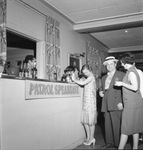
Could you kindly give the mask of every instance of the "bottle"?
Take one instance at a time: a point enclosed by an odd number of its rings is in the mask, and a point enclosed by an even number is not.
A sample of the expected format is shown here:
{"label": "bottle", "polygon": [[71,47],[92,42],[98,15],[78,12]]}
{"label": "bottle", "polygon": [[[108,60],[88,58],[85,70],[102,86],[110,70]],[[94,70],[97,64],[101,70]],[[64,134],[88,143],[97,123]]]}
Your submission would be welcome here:
{"label": "bottle", "polygon": [[21,62],[19,69],[19,77],[24,77],[24,73],[23,62]]}
{"label": "bottle", "polygon": [[29,78],[32,78],[31,72],[30,68],[31,70],[30,66],[29,62],[28,64],[27,62],[27,73]]}
{"label": "bottle", "polygon": [[24,63],[23,68],[23,77],[27,77],[27,72],[26,67],[26,63]]}
{"label": "bottle", "polygon": [[66,77],[66,81],[69,82],[71,82],[70,76],[68,74]]}
{"label": "bottle", "polygon": [[24,77],[24,63],[22,63],[22,77]]}
{"label": "bottle", "polygon": [[37,72],[36,63],[34,63],[34,65],[32,69],[32,78],[37,78]]}
{"label": "bottle", "polygon": [[65,82],[66,80],[66,75],[64,73],[61,78],[62,79],[60,80]]}
{"label": "bottle", "polygon": [[54,76],[54,81],[57,81],[57,73],[55,71]]}
{"label": "bottle", "polygon": [[29,76],[29,69],[28,71],[29,67],[28,69],[28,63],[25,63],[25,77],[28,78]]}
{"label": "bottle", "polygon": [[19,68],[19,77],[22,77],[22,70],[23,66],[22,61]]}

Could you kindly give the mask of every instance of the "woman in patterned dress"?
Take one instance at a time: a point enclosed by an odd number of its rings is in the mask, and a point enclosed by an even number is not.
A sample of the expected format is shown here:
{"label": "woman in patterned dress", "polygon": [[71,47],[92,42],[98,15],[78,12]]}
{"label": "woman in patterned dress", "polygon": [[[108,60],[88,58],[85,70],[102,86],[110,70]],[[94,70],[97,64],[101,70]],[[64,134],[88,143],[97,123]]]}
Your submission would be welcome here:
{"label": "woman in patterned dress", "polygon": [[121,58],[121,63],[124,68],[127,69],[126,75],[124,77],[122,82],[120,81],[116,81],[115,86],[122,86],[123,88],[123,99],[124,107],[122,117],[121,132],[121,136],[120,140],[119,149],[124,149],[125,146],[129,135],[133,135],[133,149],[138,149],[139,133],[143,131],[143,118],[142,120],[143,112],[143,101],[141,97],[140,88],[140,80],[139,75],[135,67],[134,56],[129,53],[125,53]]}
{"label": "woman in patterned dress", "polygon": [[81,122],[83,125],[85,129],[87,137],[86,141],[83,143],[86,145],[91,145],[91,144],[95,145],[94,130],[95,132],[95,125],[97,122],[97,114],[96,97],[96,81],[94,76],[89,66],[84,64],[81,70],[81,72],[88,78],[86,78],[83,80],[76,80],[76,79],[73,73],[72,78],[72,80],[79,85],[85,86],[84,87],[83,103],[81,117]]}

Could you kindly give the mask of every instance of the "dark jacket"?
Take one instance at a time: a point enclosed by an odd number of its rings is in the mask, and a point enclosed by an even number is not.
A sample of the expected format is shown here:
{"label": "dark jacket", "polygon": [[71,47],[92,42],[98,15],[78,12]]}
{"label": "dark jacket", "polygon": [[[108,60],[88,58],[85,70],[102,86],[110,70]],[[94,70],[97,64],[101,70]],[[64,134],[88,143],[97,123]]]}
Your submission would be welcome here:
{"label": "dark jacket", "polygon": [[[108,111],[113,111],[118,110],[117,104],[118,105],[120,102],[121,104],[123,100],[122,93],[122,87],[118,87],[114,86],[115,80],[118,76],[119,81],[123,81],[122,80],[124,76],[126,74],[120,71],[116,71],[115,74],[114,74],[109,87],[108,92],[106,95],[105,94],[102,100],[102,104],[101,111],[104,112],[106,111],[106,107]],[[100,90],[103,90],[104,94],[105,92],[105,81],[107,77],[107,75],[105,75],[105,77],[104,75],[102,79],[101,83],[102,81],[102,86]],[[107,103],[105,102],[107,101]],[[106,101],[105,100],[106,98]]]}

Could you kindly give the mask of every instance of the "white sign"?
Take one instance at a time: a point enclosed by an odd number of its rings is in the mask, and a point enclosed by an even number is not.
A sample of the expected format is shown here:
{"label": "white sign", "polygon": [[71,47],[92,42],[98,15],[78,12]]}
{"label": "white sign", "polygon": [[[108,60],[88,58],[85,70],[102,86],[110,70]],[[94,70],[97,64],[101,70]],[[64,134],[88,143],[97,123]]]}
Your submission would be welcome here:
{"label": "white sign", "polygon": [[29,80],[25,80],[25,98],[28,99],[35,99],[46,98],[63,97],[79,97],[80,95],[79,86],[75,84],[69,83],[63,83],[53,82],[37,81]]}

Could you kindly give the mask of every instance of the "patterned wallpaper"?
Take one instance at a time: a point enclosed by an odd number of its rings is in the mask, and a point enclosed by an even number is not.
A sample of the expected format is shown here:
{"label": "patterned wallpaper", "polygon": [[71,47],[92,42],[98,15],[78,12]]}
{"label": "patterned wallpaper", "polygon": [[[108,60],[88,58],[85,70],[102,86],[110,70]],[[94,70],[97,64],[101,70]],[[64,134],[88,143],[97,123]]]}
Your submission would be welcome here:
{"label": "patterned wallpaper", "polygon": [[7,54],[7,50],[6,37],[6,0],[0,0],[0,64],[3,65],[5,64]]}
{"label": "patterned wallpaper", "polygon": [[[103,63],[105,59],[108,55],[108,52],[104,51],[106,50],[103,50],[91,42],[89,41],[87,41],[86,44],[86,49],[87,57],[86,55],[87,59],[86,57],[87,65],[88,63],[91,68],[92,68],[93,74],[94,74],[97,81],[97,85],[98,84],[100,77],[101,79],[102,74],[106,73],[106,69],[103,65]],[[97,86],[98,88],[98,85]]]}

